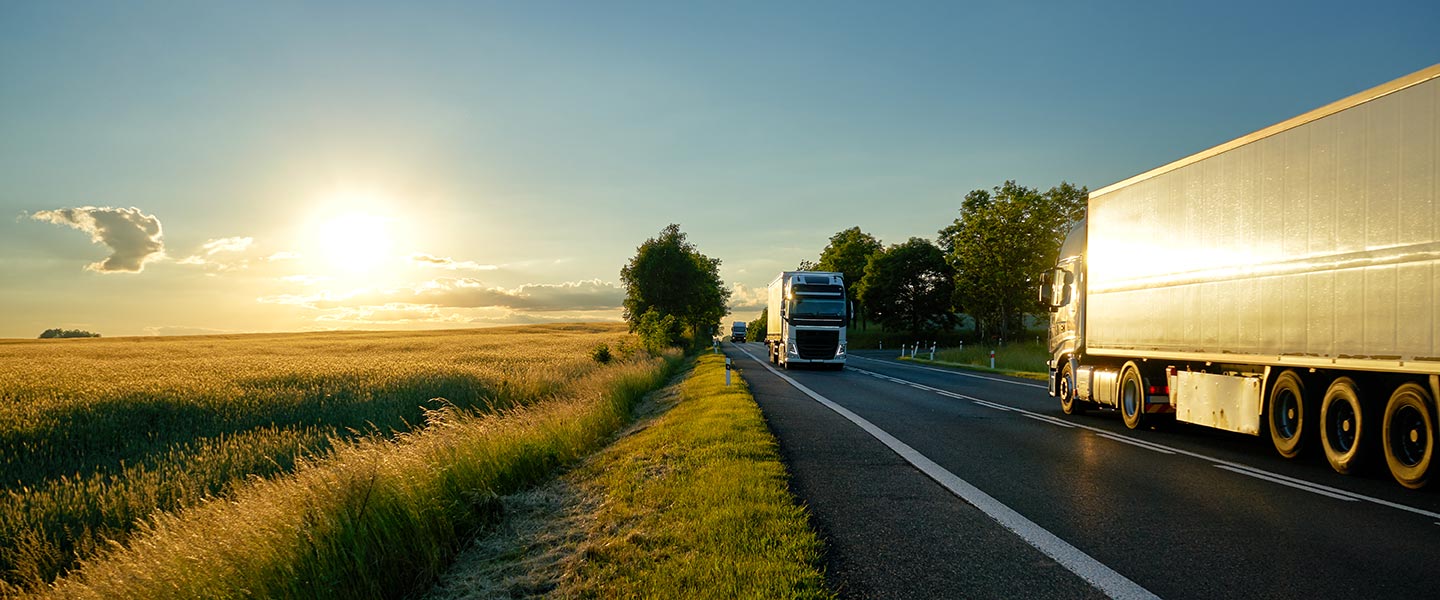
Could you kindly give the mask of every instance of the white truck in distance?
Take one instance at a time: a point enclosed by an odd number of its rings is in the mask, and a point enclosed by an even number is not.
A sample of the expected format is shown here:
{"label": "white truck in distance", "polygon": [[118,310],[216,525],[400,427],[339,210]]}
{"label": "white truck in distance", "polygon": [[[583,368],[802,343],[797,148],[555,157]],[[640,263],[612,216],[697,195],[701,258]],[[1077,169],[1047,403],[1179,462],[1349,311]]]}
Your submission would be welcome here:
{"label": "white truck in distance", "polygon": [[1352,473],[1375,457],[1403,487],[1422,488],[1433,472],[1440,377],[1440,64],[1240,138],[1091,193],[1086,217],[1065,240],[1057,266],[1043,277],[1039,299],[1050,308],[1050,392],[1068,415],[1099,406],[1117,408],[1129,428],[1141,427],[1169,412],[1179,421],[1270,438],[1278,453],[1290,459],[1315,446],[1338,473]]}
{"label": "white truck in distance", "polygon": [[842,274],[835,272],[801,271],[784,271],[769,285],[768,296],[766,342],[771,363],[780,365],[788,369],[793,364],[811,364],[837,370],[844,369],[846,353],[846,326],[848,322],[848,303]]}

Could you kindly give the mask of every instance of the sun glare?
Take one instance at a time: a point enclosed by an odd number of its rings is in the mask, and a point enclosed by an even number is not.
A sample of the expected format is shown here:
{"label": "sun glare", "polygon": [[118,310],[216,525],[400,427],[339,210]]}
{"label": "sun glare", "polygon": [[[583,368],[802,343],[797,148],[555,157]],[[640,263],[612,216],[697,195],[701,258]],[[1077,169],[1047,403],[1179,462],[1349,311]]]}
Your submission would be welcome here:
{"label": "sun glare", "polygon": [[349,212],[335,216],[321,223],[316,234],[320,253],[331,267],[350,273],[365,273],[374,271],[391,258],[393,246],[388,219],[379,215],[363,212]]}

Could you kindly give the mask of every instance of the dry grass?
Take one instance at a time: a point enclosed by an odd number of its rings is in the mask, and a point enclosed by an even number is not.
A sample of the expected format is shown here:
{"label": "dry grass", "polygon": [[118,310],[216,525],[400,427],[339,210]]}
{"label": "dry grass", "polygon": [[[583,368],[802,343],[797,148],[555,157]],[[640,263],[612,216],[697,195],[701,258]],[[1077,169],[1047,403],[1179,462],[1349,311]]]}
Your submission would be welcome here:
{"label": "dry grass", "polygon": [[749,391],[738,376],[731,387],[723,386],[723,356],[703,355],[684,382],[670,389],[656,401],[665,412],[588,460],[558,483],[506,498],[503,504],[519,512],[521,518],[476,543],[430,595],[433,600],[462,598],[829,598],[818,565],[822,546],[788,489],[776,446]]}
{"label": "dry grass", "polygon": [[[171,578],[193,574],[198,563],[160,561],[140,569],[148,548],[176,547],[175,536],[191,536],[200,544],[186,557],[212,556],[219,572],[192,596],[228,596],[246,588],[308,590],[336,575],[336,563],[269,564],[264,585],[233,579],[259,564],[247,559],[231,564],[214,555],[258,550],[259,539],[303,541],[310,557],[349,552],[352,536],[413,535],[404,522],[424,530],[438,526],[428,513],[455,508],[412,508],[379,500],[435,492],[424,485],[455,485],[449,463],[432,461],[470,443],[455,436],[483,437],[499,422],[529,422],[541,405],[550,411],[580,411],[660,371],[654,362],[602,368],[586,352],[597,343],[625,344],[623,325],[573,325],[417,333],[342,333],[0,342],[0,570],[0,590],[37,589],[88,556],[86,571],[60,586],[68,594],[146,581],[172,591],[182,589]],[[513,472],[491,465],[486,485],[501,489],[567,456],[588,442],[571,431],[562,448],[547,450],[540,462]],[[434,550],[418,550],[408,559],[428,566],[447,551],[442,543]],[[393,511],[395,528],[365,529],[379,511]],[[301,587],[263,588],[293,576]],[[359,556],[356,568],[384,561],[374,556]],[[503,412],[505,419],[472,417],[477,412]],[[471,510],[487,501],[450,500]],[[383,592],[391,583],[376,584],[358,591]],[[433,475],[406,473],[429,464]],[[226,538],[251,540],[241,544],[215,544]]]}

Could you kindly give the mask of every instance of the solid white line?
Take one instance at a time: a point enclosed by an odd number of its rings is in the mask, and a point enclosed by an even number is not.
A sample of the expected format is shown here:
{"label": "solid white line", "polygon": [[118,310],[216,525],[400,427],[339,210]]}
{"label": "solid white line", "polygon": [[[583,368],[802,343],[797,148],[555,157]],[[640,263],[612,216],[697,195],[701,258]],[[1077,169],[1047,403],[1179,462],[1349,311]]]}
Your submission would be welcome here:
{"label": "solid white line", "polygon": [[965,377],[1036,388],[1044,389],[1048,389],[1047,385],[1016,381],[956,371],[956,370],[945,369],[902,363],[903,362],[876,359],[855,355],[850,355],[850,358],[855,358],[899,366],[909,368],[932,371]]}
{"label": "solid white line", "polygon": [[1061,426],[1067,428],[1074,428],[1075,425],[1041,416],[1026,413],[1022,413],[1023,416],[1052,425]]}
{"label": "solid white line", "polygon": [[[1267,471],[1254,467],[1220,459],[1203,454],[1148,441],[1139,440],[1103,429],[1078,423],[1072,423],[1075,427],[1087,430],[1103,435],[1111,435],[1141,444],[1147,444],[1159,450],[1163,450],[1209,462],[1217,466],[1224,465],[1232,468],[1227,470],[1241,470],[1258,475],[1260,479],[1280,480],[1326,492],[1330,495],[1335,495],[1380,505],[1434,519],[1440,519],[1440,513],[1434,512],[1381,499]],[[1023,414],[1036,415],[1041,414],[1014,407],[992,404],[991,407],[997,407]],[[974,402],[986,402],[977,398],[961,394],[945,394],[951,397],[956,397]],[[852,368],[858,372],[868,373],[868,371]],[[889,361],[876,361],[894,364]]]}
{"label": "solid white line", "polygon": [[887,446],[915,467],[962,499],[971,504],[1034,547],[1112,598],[1159,599],[1156,595],[1080,550],[939,465],[930,459],[868,421],[801,384],[741,349],[747,356],[803,393],[849,420]]}
{"label": "solid white line", "polygon": [[1011,412],[1013,410],[1011,408],[1000,405],[982,401],[973,400],[971,401],[978,405],[996,410],[1007,412]]}
{"label": "solid white line", "polygon": [[1359,500],[1347,494],[1342,495],[1307,485],[1302,485],[1248,469],[1241,469],[1222,464],[1218,464],[1214,467],[1224,470],[1244,475],[1316,494],[1340,500],[1354,502]]}
{"label": "solid white line", "polygon": [[1174,452],[1148,444],[1129,439],[1125,437],[1121,436],[1104,433],[1097,433],[1096,435],[1103,438],[1127,444],[1159,453],[1171,455],[1175,454]]}

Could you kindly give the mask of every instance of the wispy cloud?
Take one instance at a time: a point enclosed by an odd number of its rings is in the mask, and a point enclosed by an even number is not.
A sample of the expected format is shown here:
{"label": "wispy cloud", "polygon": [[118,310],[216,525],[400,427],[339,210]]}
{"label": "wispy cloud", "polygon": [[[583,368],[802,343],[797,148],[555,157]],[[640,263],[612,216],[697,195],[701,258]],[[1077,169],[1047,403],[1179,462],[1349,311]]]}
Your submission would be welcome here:
{"label": "wispy cloud", "polygon": [[90,234],[92,242],[103,244],[111,249],[111,255],[104,260],[89,264],[86,269],[103,273],[129,272],[134,273],[142,272],[144,265],[164,256],[161,222],[155,216],[144,214],[139,208],[91,207],[81,207],[39,211],[30,215],[32,219],[70,227]]}
{"label": "wispy cloud", "polygon": [[181,264],[210,266],[222,270],[227,270],[233,268],[243,268],[248,266],[248,260],[242,259],[236,260],[216,259],[217,255],[236,254],[244,252],[252,246],[254,241],[252,237],[241,237],[237,236],[209,240],[194,254],[178,261]]}
{"label": "wispy cloud", "polygon": [[410,255],[410,260],[419,265],[455,271],[467,270],[480,271],[496,271],[499,267],[495,265],[478,263],[471,261],[457,261],[448,257],[439,257],[429,254],[418,253]]}
{"label": "wispy cloud", "polygon": [[418,325],[425,323],[487,325],[583,320],[617,320],[624,293],[618,285],[597,279],[553,284],[528,284],[513,288],[493,287],[474,279],[460,278],[434,280],[411,287],[384,290],[364,289],[341,292],[322,290],[311,293],[281,294],[256,298],[261,303],[297,306],[319,311],[315,321],[329,324],[382,325],[389,326]]}

